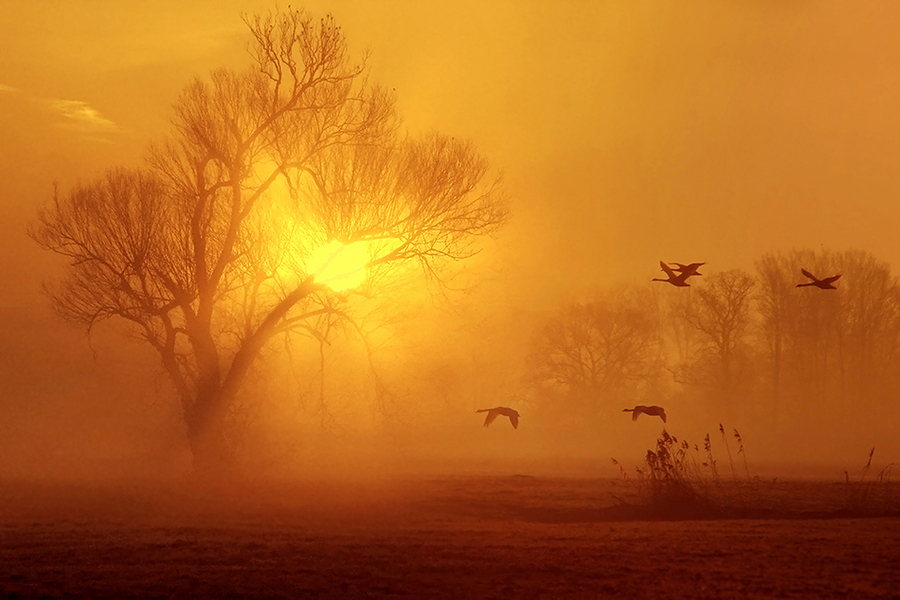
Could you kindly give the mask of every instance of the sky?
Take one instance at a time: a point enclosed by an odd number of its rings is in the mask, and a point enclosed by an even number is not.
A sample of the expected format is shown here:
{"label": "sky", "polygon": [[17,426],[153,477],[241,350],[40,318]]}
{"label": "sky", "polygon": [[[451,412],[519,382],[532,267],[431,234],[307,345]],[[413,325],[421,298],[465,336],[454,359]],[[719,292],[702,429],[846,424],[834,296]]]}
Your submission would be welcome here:
{"label": "sky", "polygon": [[[900,44],[900,6],[886,2],[846,3],[802,1],[720,2],[489,1],[317,0],[303,5],[316,15],[332,12],[355,53],[369,49],[370,78],[396,90],[400,112],[410,132],[438,131],[471,140],[503,174],[513,219],[472,266],[481,284],[472,303],[515,312],[549,310],[596,287],[621,282],[641,284],[658,275],[658,261],[707,261],[709,271],[752,267],[762,253],[800,248],[863,249],[895,265],[899,264],[900,170],[894,165],[900,150]],[[87,343],[53,319],[39,286],[60,265],[28,239],[26,229],[57,184],[62,191],[113,166],[138,164],[149,142],[167,133],[172,104],[190,79],[220,67],[247,65],[245,28],[239,15],[270,9],[272,2],[224,0],[212,3],[165,0],[0,1],[0,264],[0,306],[8,315],[0,342],[8,361],[27,361],[17,349],[43,340],[67,340],[47,368],[58,371],[91,351]]]}
{"label": "sky", "polygon": [[[530,287],[530,302],[552,302],[574,290],[620,280],[637,282],[655,274],[657,260],[705,260],[714,268],[749,267],[762,252],[804,247],[863,248],[893,263],[898,258],[892,232],[900,210],[894,200],[900,180],[892,164],[898,142],[900,76],[894,67],[900,47],[892,38],[900,10],[885,2],[853,6],[815,2],[720,3],[516,2],[324,2],[306,4],[314,14],[333,13],[355,50],[370,49],[372,78],[397,90],[400,111],[412,132],[435,130],[471,139],[503,173],[515,220],[500,239],[504,275]],[[3,3],[7,34],[0,42],[0,150],[3,167],[6,256],[30,257],[37,252],[22,235],[22,226],[51,194],[54,180],[63,188],[113,165],[138,162],[148,142],[166,132],[171,105],[186,82],[215,68],[246,65],[241,14],[268,9],[266,2],[112,2],[92,0],[77,2]],[[3,268],[4,277],[22,277],[21,262]]]}

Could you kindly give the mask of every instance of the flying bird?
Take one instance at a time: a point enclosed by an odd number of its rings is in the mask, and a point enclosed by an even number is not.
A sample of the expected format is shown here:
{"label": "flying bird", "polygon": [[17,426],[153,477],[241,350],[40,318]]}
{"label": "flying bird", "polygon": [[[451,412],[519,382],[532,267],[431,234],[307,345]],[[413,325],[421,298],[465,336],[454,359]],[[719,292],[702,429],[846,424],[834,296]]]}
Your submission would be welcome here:
{"label": "flying bird", "polygon": [[487,412],[487,413],[483,426],[487,427],[495,420],[498,415],[501,415],[509,417],[511,424],[517,430],[519,418],[519,413],[514,409],[506,407],[494,407],[496,408],[484,409],[480,409],[476,410],[476,413]]}
{"label": "flying bird", "polygon": [[655,405],[651,406],[637,405],[633,408],[629,408],[623,409],[623,412],[632,412],[632,420],[635,422],[640,414],[646,414],[649,416],[659,416],[665,424],[667,417],[664,408]]}
{"label": "flying bird", "polygon": [[659,281],[666,282],[679,287],[690,287],[686,280],[693,274],[683,272],[676,275],[673,269],[669,267],[666,263],[660,260],[660,265],[669,278],[666,279],[654,278],[650,281]]}
{"label": "flying bird", "polygon": [[699,267],[705,265],[705,262],[699,262],[691,263],[687,265],[681,263],[676,262],[670,263],[675,265],[674,271],[678,271],[683,275],[687,277],[696,275],[701,276],[702,274],[698,272]]}
{"label": "flying bird", "polygon": [[811,282],[797,284],[796,287],[814,286],[824,290],[832,289],[830,290],[838,289],[832,284],[842,276],[840,274],[822,279],[818,279],[808,271],[802,268],[800,269],[803,275],[812,280]]}

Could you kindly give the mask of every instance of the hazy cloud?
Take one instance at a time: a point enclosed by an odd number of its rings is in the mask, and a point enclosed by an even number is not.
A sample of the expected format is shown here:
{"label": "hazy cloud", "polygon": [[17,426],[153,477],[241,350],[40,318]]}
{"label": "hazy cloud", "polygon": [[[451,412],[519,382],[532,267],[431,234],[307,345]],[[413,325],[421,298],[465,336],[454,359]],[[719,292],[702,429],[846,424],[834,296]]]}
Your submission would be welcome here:
{"label": "hazy cloud", "polygon": [[[29,106],[38,108],[45,115],[49,112],[56,116],[54,126],[66,129],[78,131],[89,135],[90,139],[98,141],[108,141],[97,137],[98,134],[104,134],[120,130],[118,125],[104,116],[86,102],[79,100],[55,99],[38,96],[11,86],[0,83],[0,95],[5,94],[13,104],[13,109],[7,108],[7,114],[10,110],[20,113]],[[46,122],[46,117],[39,119]],[[61,122],[58,117],[63,117]]]}
{"label": "hazy cloud", "polygon": [[47,101],[48,105],[57,113],[70,120],[67,125],[80,129],[85,129],[105,131],[109,131],[117,129],[116,123],[104,117],[96,110],[83,101],[71,100],[54,99]]}

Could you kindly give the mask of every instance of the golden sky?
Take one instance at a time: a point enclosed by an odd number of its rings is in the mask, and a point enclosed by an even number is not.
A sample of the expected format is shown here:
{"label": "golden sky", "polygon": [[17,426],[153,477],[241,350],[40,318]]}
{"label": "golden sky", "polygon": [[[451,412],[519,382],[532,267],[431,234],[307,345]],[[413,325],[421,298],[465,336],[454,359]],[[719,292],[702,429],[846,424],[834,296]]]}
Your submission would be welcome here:
{"label": "golden sky", "polygon": [[[657,260],[707,260],[711,270],[750,266],[762,252],[800,247],[862,248],[896,264],[895,224],[900,220],[900,175],[894,165],[900,134],[900,43],[895,39],[900,8],[891,3],[769,2],[491,2],[321,1],[304,5],[315,13],[333,12],[355,50],[371,49],[372,77],[397,91],[400,108],[413,132],[434,129],[473,140],[505,174],[516,218],[495,247],[503,280],[525,288],[532,302],[548,302],[592,285],[622,279],[638,283],[655,275]],[[165,132],[171,104],[190,78],[216,67],[245,65],[243,13],[267,9],[271,3],[246,0],[217,2],[89,0],[70,2],[44,0],[26,3],[3,1],[0,48],[0,207],[4,212],[4,255],[43,261],[21,231],[38,204],[49,197],[55,179],[63,188],[106,167],[138,160],[147,142]],[[0,267],[3,279],[23,277],[22,259]]]}
{"label": "golden sky", "polygon": [[[472,140],[504,174],[514,219],[467,269],[478,286],[472,294],[456,295],[426,323],[419,308],[413,327],[418,335],[445,345],[433,355],[475,366],[484,379],[470,385],[484,398],[500,398],[514,383],[503,369],[521,358],[534,312],[551,310],[594,287],[621,281],[645,285],[659,274],[658,261],[707,261],[704,274],[739,267],[750,270],[761,253],[799,248],[862,249],[899,266],[900,170],[894,164],[900,149],[900,5],[886,2],[833,3],[816,1],[676,2],[473,0],[438,2],[403,0],[315,0],[304,5],[315,14],[333,13],[355,53],[370,49],[371,78],[397,91],[398,106],[413,134],[433,130]],[[61,191],[112,166],[137,164],[150,141],[167,133],[171,106],[188,81],[218,67],[246,66],[246,31],[239,14],[267,10],[273,3],[254,0],[191,2],[187,0],[0,0],[0,351],[0,391],[7,413],[19,411],[42,426],[48,442],[67,433],[83,440],[140,437],[140,429],[156,427],[140,403],[157,406],[156,387],[134,383],[133,372],[154,363],[152,355],[100,330],[89,343],[80,331],[61,324],[40,294],[40,285],[59,263],[26,237],[26,227],[58,181]],[[410,345],[409,360],[422,362],[420,346]],[[506,341],[500,352],[490,340]]]}

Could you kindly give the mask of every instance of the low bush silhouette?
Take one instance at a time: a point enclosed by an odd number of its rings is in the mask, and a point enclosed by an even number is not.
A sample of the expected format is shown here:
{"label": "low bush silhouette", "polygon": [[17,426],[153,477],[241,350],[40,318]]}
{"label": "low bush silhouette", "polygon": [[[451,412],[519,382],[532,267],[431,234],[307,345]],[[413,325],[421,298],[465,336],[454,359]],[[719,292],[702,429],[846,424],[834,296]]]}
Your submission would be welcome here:
{"label": "low bush silhouette", "polygon": [[[743,465],[746,478],[739,477],[728,442],[724,427],[720,424],[719,428],[727,454],[732,481],[725,480],[720,476],[711,438],[708,433],[704,438],[702,451],[697,444],[692,445],[686,440],[680,440],[663,429],[654,449],[648,450],[644,458],[644,465],[636,467],[637,477],[637,495],[639,504],[650,517],[663,518],[711,518],[730,515],[738,511],[748,509],[752,503],[752,496],[758,488],[759,478],[750,475],[742,438],[736,428],[733,435],[738,444],[738,455],[743,457]],[[627,479],[627,473],[614,458],[612,462],[619,467],[623,480]]]}

